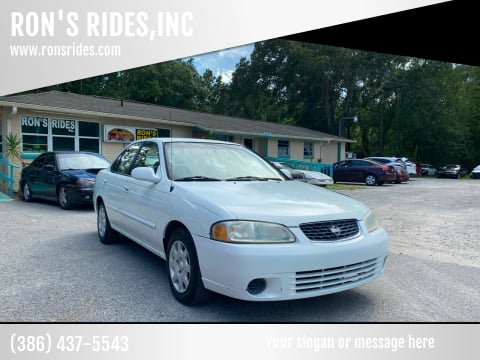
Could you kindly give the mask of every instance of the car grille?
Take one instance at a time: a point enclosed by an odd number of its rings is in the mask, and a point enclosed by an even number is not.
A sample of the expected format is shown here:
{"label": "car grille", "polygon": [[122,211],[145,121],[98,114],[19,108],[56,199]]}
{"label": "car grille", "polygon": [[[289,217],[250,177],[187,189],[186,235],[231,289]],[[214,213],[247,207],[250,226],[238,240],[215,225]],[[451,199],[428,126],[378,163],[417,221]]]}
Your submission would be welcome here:
{"label": "car grille", "polygon": [[382,271],[382,262],[377,259],[372,259],[370,260],[344,266],[317,270],[297,272],[296,275],[295,292],[300,293],[325,290],[361,282],[371,277],[373,277]]}
{"label": "car grille", "polygon": [[300,224],[300,228],[305,235],[312,241],[334,241],[341,240],[353,237],[359,234],[360,230],[359,229],[358,222],[354,219],[350,219],[348,220],[330,221],[324,222],[312,223],[308,223]]}

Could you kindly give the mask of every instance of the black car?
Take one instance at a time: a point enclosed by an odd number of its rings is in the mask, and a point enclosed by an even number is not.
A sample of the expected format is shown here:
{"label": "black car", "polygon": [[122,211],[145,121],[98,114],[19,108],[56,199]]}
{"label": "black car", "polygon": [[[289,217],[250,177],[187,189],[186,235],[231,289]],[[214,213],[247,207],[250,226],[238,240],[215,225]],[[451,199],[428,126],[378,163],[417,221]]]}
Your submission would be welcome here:
{"label": "black car", "polygon": [[378,185],[382,185],[385,183],[394,182],[396,177],[394,170],[392,166],[380,164],[371,160],[359,159],[354,159],[352,160],[347,160],[335,163],[333,166],[333,178],[335,182],[355,182],[364,183],[369,186]]}
{"label": "black car", "polygon": [[462,176],[466,175],[467,174],[467,170],[463,166],[456,164],[450,164],[445,166],[438,171],[437,172],[437,177],[440,178],[449,178],[458,179]]}
{"label": "black car", "polygon": [[99,171],[110,166],[110,162],[99,154],[90,152],[56,151],[50,152],[42,153],[29,165],[22,170],[20,181],[20,186],[23,192],[23,200],[29,202],[33,199],[41,199],[57,201],[62,209],[69,209],[81,204],[91,204],[95,181],[96,176]]}

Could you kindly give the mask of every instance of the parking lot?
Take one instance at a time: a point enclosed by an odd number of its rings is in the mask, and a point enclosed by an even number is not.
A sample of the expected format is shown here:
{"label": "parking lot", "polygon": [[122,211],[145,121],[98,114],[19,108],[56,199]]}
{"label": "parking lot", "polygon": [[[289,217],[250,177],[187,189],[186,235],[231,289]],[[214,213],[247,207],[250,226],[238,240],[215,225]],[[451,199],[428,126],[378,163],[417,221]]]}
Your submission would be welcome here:
{"label": "parking lot", "polygon": [[195,307],[187,307],[176,302],[170,292],[164,261],[128,240],[109,246],[100,244],[96,232],[96,218],[92,208],[88,207],[66,211],[53,204],[45,202],[24,203],[18,200],[0,203],[1,234],[0,243],[0,281],[2,300],[0,307],[0,322],[38,322],[51,321],[74,322],[393,322],[413,321],[417,322],[480,321],[480,244],[479,237],[480,181],[421,178],[415,178],[405,184],[372,187],[356,186],[353,190],[342,186],[334,190],[365,202],[370,206],[390,235],[391,247],[386,271],[379,279],[362,287],[341,293],[305,300],[269,303],[251,303],[216,295],[208,303]]}

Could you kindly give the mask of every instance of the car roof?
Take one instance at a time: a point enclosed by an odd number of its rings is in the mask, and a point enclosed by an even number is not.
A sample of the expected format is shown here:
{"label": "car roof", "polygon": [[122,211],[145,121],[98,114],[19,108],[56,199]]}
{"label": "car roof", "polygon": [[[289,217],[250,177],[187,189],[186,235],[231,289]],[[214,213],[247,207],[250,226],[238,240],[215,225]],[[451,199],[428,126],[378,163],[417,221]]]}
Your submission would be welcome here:
{"label": "car roof", "polygon": [[38,156],[43,155],[45,155],[43,156],[51,154],[58,155],[82,155],[82,154],[98,156],[102,156],[101,154],[93,152],[85,151],[74,151],[62,150],[60,151],[48,151],[40,153]]}
{"label": "car roof", "polygon": [[368,157],[365,159],[382,159],[394,161],[398,160],[402,160],[400,158],[394,157],[389,157],[371,156],[373,157]]}
{"label": "car roof", "polygon": [[216,140],[206,139],[186,138],[164,137],[162,138],[149,138],[135,141],[134,143],[137,143],[147,141],[153,141],[159,143],[171,143],[169,142],[176,143],[182,142],[197,143],[201,143],[222,144],[235,145],[240,146],[244,146],[241,144],[226,141]]}
{"label": "car roof", "polygon": [[364,161],[378,166],[382,166],[385,164],[381,164],[377,162],[376,161],[369,158],[363,158],[359,159],[347,159],[334,163],[336,164],[344,162],[359,161]]}

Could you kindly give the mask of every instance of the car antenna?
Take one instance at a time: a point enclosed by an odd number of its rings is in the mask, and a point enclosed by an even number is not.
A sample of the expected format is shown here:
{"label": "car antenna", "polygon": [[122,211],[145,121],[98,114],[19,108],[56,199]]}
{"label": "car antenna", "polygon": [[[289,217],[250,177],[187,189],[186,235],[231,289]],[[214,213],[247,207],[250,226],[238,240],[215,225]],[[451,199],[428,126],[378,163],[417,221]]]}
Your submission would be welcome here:
{"label": "car antenna", "polygon": [[170,145],[171,149],[170,150],[170,167],[169,165],[170,171],[170,191],[171,193],[174,189],[173,182],[173,168],[172,170],[173,162],[173,158],[172,160],[173,154],[173,147],[172,136],[173,131],[172,124],[172,119],[171,108],[169,112],[170,128]]}

